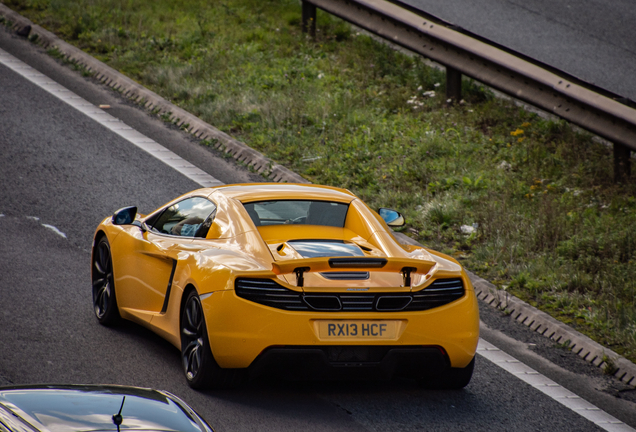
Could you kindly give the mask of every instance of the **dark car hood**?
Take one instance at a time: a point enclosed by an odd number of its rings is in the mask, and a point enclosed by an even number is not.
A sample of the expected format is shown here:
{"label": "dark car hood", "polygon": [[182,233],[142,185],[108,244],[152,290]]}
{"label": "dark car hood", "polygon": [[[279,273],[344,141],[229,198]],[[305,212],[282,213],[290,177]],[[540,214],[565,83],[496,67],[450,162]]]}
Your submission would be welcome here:
{"label": "dark car hood", "polygon": [[121,411],[122,421],[119,431],[169,431],[198,432],[202,430],[198,416],[166,393],[149,389],[119,386],[25,386],[0,388],[0,406],[11,411],[36,428],[54,431],[118,431],[117,427],[113,420],[113,416]]}

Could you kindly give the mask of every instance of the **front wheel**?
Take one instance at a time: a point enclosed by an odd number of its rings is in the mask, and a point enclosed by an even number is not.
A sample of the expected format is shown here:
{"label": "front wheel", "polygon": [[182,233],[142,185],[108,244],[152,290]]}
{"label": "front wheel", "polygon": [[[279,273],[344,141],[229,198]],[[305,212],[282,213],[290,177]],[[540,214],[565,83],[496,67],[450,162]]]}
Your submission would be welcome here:
{"label": "front wheel", "polygon": [[98,321],[103,325],[113,325],[120,321],[120,317],[115,294],[111,250],[107,239],[104,235],[99,241],[93,252],[93,259],[91,275],[92,279],[93,309]]}
{"label": "front wheel", "polygon": [[204,315],[200,300],[196,291],[192,290],[188,294],[182,310],[180,327],[181,331],[181,357],[186,378],[190,387],[197,389],[213,388],[217,389],[233,387],[241,381],[241,370],[233,369],[224,369],[218,366],[211,352]]}
{"label": "front wheel", "polygon": [[473,374],[475,363],[475,358],[474,356],[470,363],[465,368],[448,368],[447,370],[436,375],[432,375],[419,381],[421,387],[429,389],[441,389],[458,390],[463,388],[469,384]]}

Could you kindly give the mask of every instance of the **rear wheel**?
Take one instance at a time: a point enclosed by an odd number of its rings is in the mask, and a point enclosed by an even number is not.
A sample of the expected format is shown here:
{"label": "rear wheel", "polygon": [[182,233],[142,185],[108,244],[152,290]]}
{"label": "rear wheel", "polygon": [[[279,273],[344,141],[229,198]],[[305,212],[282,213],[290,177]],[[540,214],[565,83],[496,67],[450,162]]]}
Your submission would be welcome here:
{"label": "rear wheel", "polygon": [[189,386],[196,389],[212,388],[217,389],[233,387],[241,382],[242,370],[236,369],[224,369],[219,367],[212,354],[208,338],[204,315],[199,297],[196,291],[192,290],[187,295],[181,315],[181,351],[182,363]]}
{"label": "rear wheel", "polygon": [[92,282],[93,304],[95,314],[99,322],[104,325],[112,325],[120,321],[120,317],[115,294],[111,250],[107,239],[104,235],[98,242],[93,254],[92,272]]}
{"label": "rear wheel", "polygon": [[436,375],[432,375],[419,381],[421,387],[429,389],[453,389],[458,390],[463,388],[469,384],[473,374],[475,362],[474,356],[470,363],[465,368],[449,368],[445,371]]}

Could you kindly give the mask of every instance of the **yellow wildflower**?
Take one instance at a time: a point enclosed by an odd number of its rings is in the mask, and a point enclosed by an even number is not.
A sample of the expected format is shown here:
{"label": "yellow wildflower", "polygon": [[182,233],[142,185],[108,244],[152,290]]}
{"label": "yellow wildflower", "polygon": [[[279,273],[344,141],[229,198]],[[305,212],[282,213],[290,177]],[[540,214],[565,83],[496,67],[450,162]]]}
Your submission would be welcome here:
{"label": "yellow wildflower", "polygon": [[525,132],[521,129],[517,128],[516,130],[511,132],[510,134],[513,136],[517,136],[522,134]]}
{"label": "yellow wildflower", "polygon": [[521,126],[521,127],[526,128],[530,127],[531,125],[532,124],[528,122],[524,122]]}
{"label": "yellow wildflower", "polygon": [[518,142],[520,143],[526,138],[524,137],[520,137],[519,139],[518,137]]}

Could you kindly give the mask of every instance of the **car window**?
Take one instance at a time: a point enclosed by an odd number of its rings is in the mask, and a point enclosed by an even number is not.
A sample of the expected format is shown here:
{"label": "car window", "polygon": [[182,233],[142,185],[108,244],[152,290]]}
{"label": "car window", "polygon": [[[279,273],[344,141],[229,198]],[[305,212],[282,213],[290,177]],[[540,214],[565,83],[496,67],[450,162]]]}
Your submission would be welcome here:
{"label": "car window", "polygon": [[205,237],[214,219],[216,212],[216,207],[214,203],[204,198],[198,197],[194,197],[179,202],[165,209],[154,222],[151,226],[151,230],[158,233],[188,237]]}
{"label": "car window", "polygon": [[256,226],[264,225],[291,224],[319,225],[337,227],[344,227],[347,212],[348,208],[348,204],[336,202],[320,201],[298,200],[280,200],[276,201],[263,201],[243,204]]}

